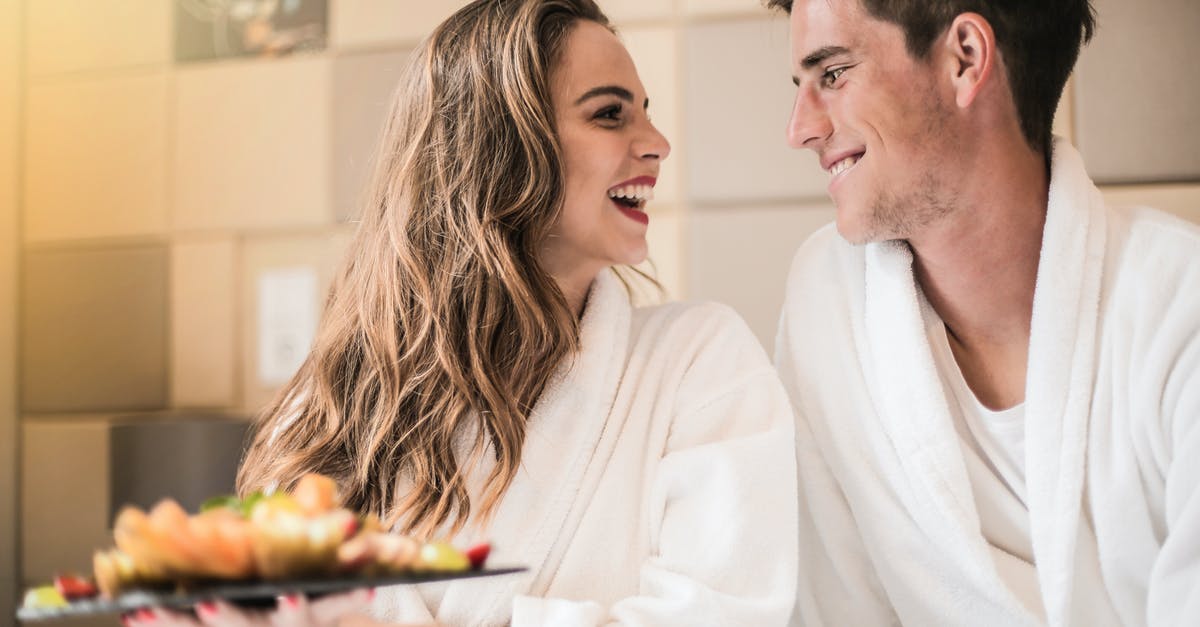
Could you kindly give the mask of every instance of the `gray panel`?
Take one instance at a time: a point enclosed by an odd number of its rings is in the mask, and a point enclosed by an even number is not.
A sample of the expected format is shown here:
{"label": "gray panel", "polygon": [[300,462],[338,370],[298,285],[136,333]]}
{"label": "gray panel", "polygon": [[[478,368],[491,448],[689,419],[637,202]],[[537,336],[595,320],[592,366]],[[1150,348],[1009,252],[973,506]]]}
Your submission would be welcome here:
{"label": "gray panel", "polygon": [[22,405],[28,413],[157,409],[166,406],[167,370],[166,342],[167,326],[167,248],[157,245],[103,249],[33,251],[26,254],[22,304]]}
{"label": "gray panel", "polygon": [[216,495],[233,493],[237,468],[241,459],[248,425],[243,421],[195,417],[172,417],[164,420],[116,423],[111,427],[109,448],[111,481],[110,519],[125,505],[134,505],[147,509],[165,497],[173,498],[190,511],[196,511],[206,498]]}
{"label": "gray panel", "polygon": [[833,207],[763,207],[747,209],[729,208],[696,212],[689,221],[688,295],[690,299],[713,300],[730,304],[742,315],[768,352],[772,352],[777,323],[783,301],[787,273],[797,248],[813,232],[836,218]]}
{"label": "gray panel", "polygon": [[1195,0],[1095,0],[1100,26],[1091,44],[1084,49],[1076,73],[1076,138],[1090,173],[1100,183],[1200,180],[1200,128],[1195,119],[1200,109],[1200,75],[1195,62],[1200,58],[1200,3]]}
{"label": "gray panel", "polygon": [[388,52],[340,56],[333,61],[333,171],[335,216],[342,222],[351,220],[357,213],[375,158],[386,116],[390,110],[394,91],[408,60],[409,52]]}
{"label": "gray panel", "polygon": [[796,91],[790,79],[788,24],[783,16],[690,24],[685,32],[684,89],[688,195],[695,205],[732,204],[745,200],[768,201],[803,198],[825,198],[828,176],[821,170],[812,151],[793,150],[787,146],[786,130]]}
{"label": "gray panel", "polygon": [[111,545],[110,523],[112,519],[108,516],[108,427],[102,420],[45,422],[25,419],[22,426],[21,493],[21,575],[25,584],[46,583],[57,571],[91,572],[93,550]]}

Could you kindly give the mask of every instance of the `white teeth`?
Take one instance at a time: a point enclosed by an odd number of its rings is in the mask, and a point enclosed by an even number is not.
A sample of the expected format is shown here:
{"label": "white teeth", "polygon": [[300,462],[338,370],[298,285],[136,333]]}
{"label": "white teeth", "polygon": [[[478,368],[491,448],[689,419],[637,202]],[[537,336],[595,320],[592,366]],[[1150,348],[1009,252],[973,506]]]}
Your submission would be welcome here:
{"label": "white teeth", "polygon": [[844,159],[834,164],[829,171],[832,177],[839,174],[857,163],[857,157],[853,156]]}
{"label": "white teeth", "polygon": [[653,200],[654,196],[653,187],[646,185],[631,185],[609,190],[608,194],[610,198],[624,198],[633,200],[644,201]]}

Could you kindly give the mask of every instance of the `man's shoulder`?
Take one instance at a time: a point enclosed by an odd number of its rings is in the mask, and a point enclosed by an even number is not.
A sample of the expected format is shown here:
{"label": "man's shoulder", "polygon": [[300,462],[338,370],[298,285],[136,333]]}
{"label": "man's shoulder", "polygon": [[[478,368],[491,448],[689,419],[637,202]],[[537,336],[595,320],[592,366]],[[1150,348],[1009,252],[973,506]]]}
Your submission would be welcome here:
{"label": "man's shoulder", "polygon": [[1113,207],[1109,209],[1119,233],[1129,246],[1138,250],[1155,251],[1160,255],[1164,254],[1175,255],[1188,260],[1200,259],[1200,225],[1166,212],[1145,206],[1131,206],[1129,207]]}

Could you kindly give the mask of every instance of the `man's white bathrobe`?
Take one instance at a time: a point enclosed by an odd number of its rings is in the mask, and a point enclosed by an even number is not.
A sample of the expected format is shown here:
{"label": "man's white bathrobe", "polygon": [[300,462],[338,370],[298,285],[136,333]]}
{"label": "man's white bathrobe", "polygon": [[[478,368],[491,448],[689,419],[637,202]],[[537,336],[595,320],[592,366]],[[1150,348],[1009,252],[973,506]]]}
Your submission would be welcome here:
{"label": "man's white bathrobe", "polygon": [[[913,278],[911,249],[899,241],[852,247],[828,227],[802,246],[792,267],[776,359],[798,413],[798,450],[801,487],[801,581],[795,621],[808,625],[1031,625],[1200,625],[1200,228],[1151,209],[1107,209],[1074,148],[1060,139],[1054,145],[1048,210],[1034,300],[1025,405],[1026,523],[1037,568],[990,543],[981,532],[981,498],[972,489],[979,469],[955,432],[948,397],[934,363],[925,325],[931,311]],[[1020,601],[1010,581],[1024,572],[1037,602]]]}
{"label": "man's white bathrobe", "polygon": [[[431,621],[459,625],[785,625],[791,612],[796,588],[797,504],[793,417],[787,396],[766,354],[742,320],[727,307],[711,304],[632,308],[623,285],[607,270],[593,284],[581,325],[581,355],[560,370],[537,403],[529,421],[521,468],[484,535],[495,545],[489,565],[525,565],[531,570],[521,575],[379,590],[372,611],[377,618],[393,621]],[[463,537],[455,543],[464,546],[478,537]]]}

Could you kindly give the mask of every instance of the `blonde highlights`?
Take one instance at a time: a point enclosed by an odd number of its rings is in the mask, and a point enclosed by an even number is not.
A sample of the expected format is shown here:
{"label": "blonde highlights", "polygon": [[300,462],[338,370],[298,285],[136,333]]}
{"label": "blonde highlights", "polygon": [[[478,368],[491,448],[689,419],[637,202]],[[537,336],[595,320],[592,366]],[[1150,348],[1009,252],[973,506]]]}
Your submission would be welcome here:
{"label": "blonde highlights", "polygon": [[[608,25],[607,19],[592,0],[476,0],[440,25],[417,52],[397,91],[352,252],[331,293],[314,346],[304,365],[259,420],[237,482],[242,493],[278,482],[285,488],[307,471],[322,472],[339,480],[347,506],[376,513],[402,531],[426,537],[446,527],[455,532],[472,519],[487,520],[517,472],[529,413],[555,370],[578,350],[578,323],[555,283],[538,261],[539,250],[561,212],[564,184],[549,87],[550,71],[572,26],[582,19]],[[488,454],[496,460],[478,504],[470,500],[465,478]]]}

